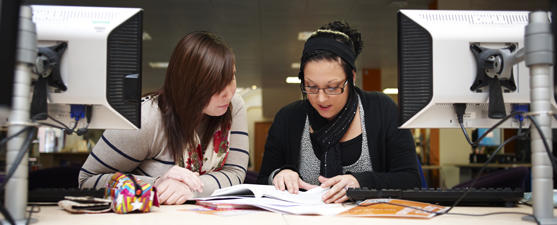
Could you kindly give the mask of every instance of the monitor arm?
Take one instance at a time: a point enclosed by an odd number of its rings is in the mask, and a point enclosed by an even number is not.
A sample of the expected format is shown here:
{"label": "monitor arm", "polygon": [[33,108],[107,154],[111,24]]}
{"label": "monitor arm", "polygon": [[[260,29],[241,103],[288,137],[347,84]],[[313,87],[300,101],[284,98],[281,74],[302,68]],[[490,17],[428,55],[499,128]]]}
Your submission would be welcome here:
{"label": "monitor arm", "polygon": [[516,48],[516,44],[507,44],[507,47],[498,49],[492,49],[479,46],[479,42],[470,44],[470,48],[474,55],[477,66],[477,73],[476,78],[470,89],[473,91],[480,91],[483,87],[488,86],[489,92],[489,101],[488,114],[489,118],[498,119],[506,117],[506,113],[503,96],[503,88],[512,91],[516,90],[516,86],[512,68],[515,63],[521,57],[515,57],[516,53],[521,51],[515,52]]}
{"label": "monitor arm", "polygon": [[65,91],[68,90],[61,77],[60,66],[62,56],[67,48],[67,42],[62,42],[52,46],[38,48],[38,53],[34,67],[33,72],[37,74],[38,78],[34,84],[32,101],[31,106],[31,116],[40,114],[41,116],[35,117],[39,120],[46,120],[48,111],[47,102],[47,84],[61,91]]}

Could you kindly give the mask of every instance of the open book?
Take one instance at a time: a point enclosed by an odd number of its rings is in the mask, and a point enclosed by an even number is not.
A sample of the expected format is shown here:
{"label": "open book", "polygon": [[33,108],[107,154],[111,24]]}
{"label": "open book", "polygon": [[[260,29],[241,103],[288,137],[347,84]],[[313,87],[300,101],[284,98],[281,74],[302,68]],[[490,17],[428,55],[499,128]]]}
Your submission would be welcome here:
{"label": "open book", "polygon": [[329,190],[319,187],[303,192],[301,191],[297,194],[292,194],[286,191],[277,190],[273,185],[241,184],[217,190],[209,197],[201,198],[197,198],[197,204],[218,210],[220,209],[224,210],[238,208],[246,208],[246,206],[252,206],[276,212],[290,214],[306,214],[329,215],[335,215],[348,209],[341,205],[335,204],[325,204],[322,200],[322,195]]}
{"label": "open book", "polygon": [[252,196],[256,198],[261,198],[263,197],[272,198],[289,202],[303,204],[323,204],[321,197],[328,189],[324,189],[320,187],[317,187],[305,192],[301,191],[297,194],[292,194],[286,191],[277,190],[274,186],[270,185],[246,184],[241,184],[216,190],[212,193],[211,197],[228,196]]}

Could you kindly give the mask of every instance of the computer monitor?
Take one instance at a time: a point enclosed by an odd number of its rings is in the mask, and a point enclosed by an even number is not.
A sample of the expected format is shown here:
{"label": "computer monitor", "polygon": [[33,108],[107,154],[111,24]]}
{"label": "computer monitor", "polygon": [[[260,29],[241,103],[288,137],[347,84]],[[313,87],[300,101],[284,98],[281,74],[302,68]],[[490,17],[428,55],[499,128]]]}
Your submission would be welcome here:
{"label": "computer monitor", "polygon": [[[55,72],[42,74],[56,74],[56,87],[49,87],[48,91],[41,89],[40,93],[44,91],[48,101],[48,115],[68,125],[72,124],[70,109],[77,105],[92,109],[91,119],[82,120],[82,124],[88,128],[113,129],[140,129],[141,115],[140,106],[142,53],[142,22],[143,10],[137,8],[76,7],[36,5],[31,7],[22,6],[22,20],[26,26],[33,26],[28,19],[32,16],[38,40],[32,34],[34,29],[27,29],[25,43],[37,41],[38,47],[65,46],[62,57],[53,56],[47,64],[52,65]],[[15,172],[9,172],[7,176],[13,175],[7,184],[5,190],[5,202],[6,208],[18,222],[24,219],[27,202],[27,157],[19,145],[31,139],[19,136],[8,141],[7,160],[7,171],[16,168]],[[21,82],[15,87],[19,91],[29,88],[31,74],[28,65],[23,73],[17,74],[26,82]],[[8,132],[14,132],[24,124],[26,119],[15,116],[18,120],[10,126]],[[34,75],[35,85],[46,80]],[[40,66],[36,65],[35,69],[40,70]],[[25,101],[28,96],[19,99]],[[6,36],[12,33],[1,33]],[[34,93],[40,92],[36,88]]]}
{"label": "computer monitor", "polygon": [[15,68],[17,37],[20,0],[0,0],[0,50],[0,75],[0,125],[6,124],[9,114],[9,110],[11,105],[13,89],[13,82]]}
{"label": "computer monitor", "polygon": [[[67,46],[62,55],[60,65],[60,76],[67,89],[66,91],[53,87],[49,87],[48,94],[48,113],[71,128],[76,121],[70,117],[70,105],[92,105],[92,116],[88,129],[135,129],[140,128],[141,113],[140,108],[141,85],[142,47],[142,24],[143,10],[138,8],[87,7],[69,6],[32,5],[33,19],[36,25],[38,43],[38,47],[47,47],[66,42]],[[78,127],[86,126],[86,120],[81,120]]]}
{"label": "computer monitor", "polygon": [[[472,45],[490,49],[507,49],[509,55],[514,54],[520,49],[524,47],[524,37],[525,27],[528,23],[528,12],[522,11],[455,11],[433,10],[399,10],[398,15],[398,75],[399,101],[401,121],[401,128],[460,128],[453,106],[454,103],[463,103],[467,106],[464,116],[463,125],[467,128],[489,128],[501,119],[488,117],[490,99],[488,87],[477,88],[478,64],[474,53],[471,48]],[[519,105],[528,106],[530,99],[530,84],[529,71],[523,61],[508,68],[507,78],[501,89],[506,114],[511,113],[513,105]],[[499,127],[504,128],[516,128],[520,125],[517,119],[509,119]],[[551,98],[554,111],[556,107],[555,100]],[[528,121],[524,121],[524,127],[528,127]],[[504,64],[512,65],[508,59]]]}
{"label": "computer monitor", "polygon": [[[494,147],[498,147],[501,143],[501,129],[494,129],[489,133],[479,142],[479,146]],[[484,135],[488,130],[488,128],[478,128],[477,132],[477,137],[480,137]]]}

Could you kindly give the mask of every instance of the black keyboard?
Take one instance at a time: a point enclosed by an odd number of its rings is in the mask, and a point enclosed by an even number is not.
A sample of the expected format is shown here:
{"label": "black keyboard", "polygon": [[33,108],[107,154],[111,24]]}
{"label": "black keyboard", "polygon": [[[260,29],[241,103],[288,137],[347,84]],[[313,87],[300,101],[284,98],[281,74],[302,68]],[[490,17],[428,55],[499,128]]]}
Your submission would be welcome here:
{"label": "black keyboard", "polygon": [[[351,200],[356,201],[378,198],[391,198],[425,202],[449,206],[453,204],[468,189],[464,188],[445,189],[435,188],[419,188],[402,190],[400,189],[384,189],[380,190],[364,188],[351,188],[347,190],[347,195]],[[462,201],[457,205],[478,206],[515,206],[523,197],[524,192],[520,189],[502,188],[478,188],[480,189],[471,188]]]}
{"label": "black keyboard", "polygon": [[32,203],[43,202],[54,203],[64,199],[64,196],[90,196],[94,197],[103,198],[104,196],[104,189],[100,189],[96,190],[92,189],[65,188],[64,188],[38,188],[32,190],[28,192],[28,202],[34,202]]}

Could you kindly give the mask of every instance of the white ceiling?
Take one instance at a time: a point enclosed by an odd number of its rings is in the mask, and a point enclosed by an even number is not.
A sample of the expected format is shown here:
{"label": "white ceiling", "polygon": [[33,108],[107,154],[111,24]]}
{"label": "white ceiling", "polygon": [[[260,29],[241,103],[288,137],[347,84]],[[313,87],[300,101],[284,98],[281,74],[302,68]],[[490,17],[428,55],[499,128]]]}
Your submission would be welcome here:
{"label": "white ceiling", "polygon": [[[364,49],[357,62],[357,68],[386,68],[396,71],[397,56],[396,51],[396,13],[399,8],[416,9],[427,9],[432,0],[219,0],[124,0],[102,1],[97,0],[77,1],[68,1],[36,0],[27,2],[33,4],[51,4],[103,6],[138,7],[144,9],[144,31],[149,33],[153,40],[144,41],[143,50],[143,81],[144,91],[156,89],[161,85],[165,73],[165,69],[153,69],[148,66],[149,62],[167,62],[175,43],[184,35],[192,31],[201,30],[211,31],[222,37],[235,52],[238,72],[237,78],[239,87],[250,87],[254,85],[264,88],[268,87],[279,88],[285,85],[285,76],[295,76],[298,71],[290,67],[291,63],[298,62],[304,43],[296,38],[299,31],[311,31],[333,20],[345,20],[361,31],[364,43]],[[470,0],[466,1],[448,0],[438,0],[439,9],[461,8],[466,9],[518,10],[549,9],[550,0],[494,0],[490,1]],[[396,76],[383,76],[384,83],[396,84]]]}

